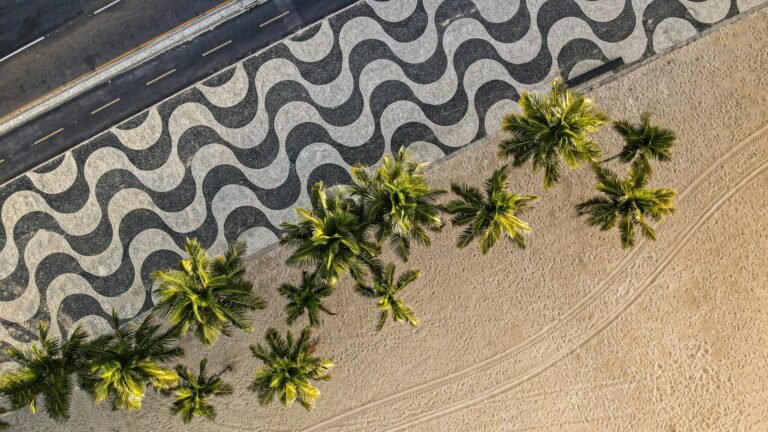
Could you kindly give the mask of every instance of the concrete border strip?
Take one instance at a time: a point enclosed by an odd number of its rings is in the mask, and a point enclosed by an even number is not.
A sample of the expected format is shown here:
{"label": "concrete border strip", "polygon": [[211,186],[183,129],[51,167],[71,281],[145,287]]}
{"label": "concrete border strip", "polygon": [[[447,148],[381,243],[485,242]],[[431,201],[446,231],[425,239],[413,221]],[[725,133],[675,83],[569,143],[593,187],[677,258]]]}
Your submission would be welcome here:
{"label": "concrete border strip", "polygon": [[0,135],[4,134],[17,127],[72,99],[104,82],[133,68],[172,48],[216,27],[224,22],[233,18],[264,2],[263,0],[228,0],[228,2],[213,9],[207,13],[189,21],[162,35],[155,38],[136,49],[128,52],[101,66],[94,71],[77,78],[19,109],[0,119]]}

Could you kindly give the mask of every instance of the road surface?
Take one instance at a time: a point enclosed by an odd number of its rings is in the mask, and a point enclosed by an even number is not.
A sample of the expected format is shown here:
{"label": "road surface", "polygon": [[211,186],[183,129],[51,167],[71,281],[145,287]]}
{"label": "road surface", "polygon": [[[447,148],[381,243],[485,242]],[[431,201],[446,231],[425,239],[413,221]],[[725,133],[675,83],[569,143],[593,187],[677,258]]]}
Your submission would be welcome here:
{"label": "road surface", "polygon": [[0,0],[0,60],[0,103],[0,118],[74,79],[93,70],[128,51],[221,4],[223,0],[68,0]]}
{"label": "road surface", "polygon": [[257,51],[265,46],[356,1],[354,0],[271,0],[181,45],[175,47],[46,113],[0,136],[0,183],[4,183],[38,165],[201,79]]}

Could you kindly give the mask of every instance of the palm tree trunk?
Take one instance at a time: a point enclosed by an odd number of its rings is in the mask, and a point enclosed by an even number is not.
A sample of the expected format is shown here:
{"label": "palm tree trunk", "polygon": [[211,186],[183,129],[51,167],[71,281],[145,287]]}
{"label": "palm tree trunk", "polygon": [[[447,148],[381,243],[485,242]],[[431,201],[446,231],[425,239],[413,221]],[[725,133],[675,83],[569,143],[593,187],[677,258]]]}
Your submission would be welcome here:
{"label": "palm tree trunk", "polygon": [[600,164],[602,164],[616,159],[620,157],[621,153],[617,154],[598,162]]}
{"label": "palm tree trunk", "polygon": [[337,315],[338,314],[334,312],[329,310],[326,308],[321,304],[318,306],[320,310],[321,310],[327,314],[333,316]]}
{"label": "palm tree trunk", "polygon": [[232,371],[232,369],[233,369],[231,365],[227,365],[218,373],[212,376],[211,378],[214,378],[219,377],[225,373]]}

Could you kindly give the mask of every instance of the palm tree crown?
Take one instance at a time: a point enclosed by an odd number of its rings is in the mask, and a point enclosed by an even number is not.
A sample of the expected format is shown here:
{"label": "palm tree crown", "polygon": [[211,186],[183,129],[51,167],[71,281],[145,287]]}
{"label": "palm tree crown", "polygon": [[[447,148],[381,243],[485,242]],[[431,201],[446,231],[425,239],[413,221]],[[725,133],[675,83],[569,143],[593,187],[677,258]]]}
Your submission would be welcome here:
{"label": "palm tree crown", "polygon": [[287,315],[287,324],[292,324],[295,320],[306,312],[309,320],[310,326],[316,326],[320,325],[319,311],[322,311],[330,315],[336,315],[322,305],[322,300],[332,294],[333,288],[325,281],[318,278],[313,274],[307,272],[303,272],[301,285],[297,286],[286,283],[282,284],[278,289],[279,293],[289,301],[284,308]]}
{"label": "palm tree crown", "polygon": [[[227,396],[233,394],[233,387],[222,380],[219,373],[210,377],[206,375],[207,358],[200,361],[199,375],[195,376],[192,370],[181,365],[176,366],[176,372],[180,378],[178,384],[172,390],[173,395],[175,399],[171,408],[171,412],[176,415],[180,415],[184,423],[188,423],[195,417],[202,416],[212,421],[216,419],[217,412],[214,406],[209,403],[208,398],[215,396]],[[165,393],[171,393],[171,391],[165,391]],[[222,373],[229,369],[227,367]]]}
{"label": "palm tree crown", "polygon": [[316,267],[315,276],[326,281],[333,287],[344,272],[349,271],[355,280],[362,280],[367,274],[367,267],[376,271],[381,267],[376,258],[378,247],[366,237],[367,225],[361,220],[360,209],[342,188],[338,193],[328,192],[322,182],[318,182],[312,189],[313,205],[312,209],[296,209],[299,219],[298,223],[285,222],[280,226],[285,231],[280,243],[297,247],[287,260],[288,265],[308,264]]}
{"label": "palm tree crown", "polygon": [[140,408],[144,397],[147,383],[159,390],[166,390],[177,384],[179,377],[173,369],[165,368],[161,364],[183,355],[183,349],[171,345],[176,341],[179,330],[178,325],[161,333],[159,325],[155,324],[152,315],[148,315],[138,326],[128,323],[120,326],[118,316],[113,313],[113,322],[114,334],[101,337],[94,341],[89,348],[89,373],[81,377],[81,388],[94,397],[96,404],[108,400],[112,409],[122,409],[135,410]]}
{"label": "palm tree crown", "polygon": [[636,157],[650,169],[649,161],[652,159],[660,161],[667,161],[671,159],[671,148],[675,143],[676,139],[676,135],[674,131],[666,128],[661,128],[650,123],[651,114],[646,112],[641,115],[640,123],[634,124],[628,121],[618,121],[613,124],[614,130],[623,137],[625,144],[620,153],[616,155],[622,162],[628,163],[633,161]]}
{"label": "palm tree crown", "polygon": [[367,286],[360,284],[356,285],[357,290],[365,296],[379,299],[377,307],[380,311],[380,318],[377,326],[377,330],[381,330],[386,322],[387,318],[391,315],[394,322],[406,322],[415,327],[419,325],[419,321],[416,317],[414,311],[401,300],[397,296],[405,287],[419,278],[421,273],[417,270],[409,270],[405,272],[396,280],[394,280],[395,264],[388,264],[384,271],[383,275],[375,275],[372,279],[372,286]]}
{"label": "palm tree crown", "polygon": [[[7,430],[12,425],[2,420],[0,420],[0,430]],[[8,409],[4,407],[0,407],[0,416],[1,416],[9,412],[9,410]]]}
{"label": "palm tree crown", "polygon": [[674,205],[675,191],[667,188],[657,189],[646,189],[650,175],[641,162],[635,162],[630,170],[627,178],[622,180],[613,172],[595,164],[594,169],[598,182],[595,188],[605,196],[595,197],[577,205],[578,215],[586,215],[588,223],[593,226],[598,226],[603,230],[608,230],[618,223],[623,247],[632,247],[635,243],[635,228],[638,228],[643,236],[652,240],[656,240],[656,232],[648,223],[648,219],[655,221],[662,221],[664,217],[673,213],[675,209]]}
{"label": "palm tree crown", "polygon": [[360,198],[368,223],[375,227],[375,236],[380,245],[387,237],[392,248],[403,260],[407,261],[412,242],[425,246],[430,246],[430,239],[427,231],[439,231],[443,225],[440,215],[440,211],[434,200],[445,191],[432,190],[427,183],[424,174],[427,164],[420,164],[411,159],[406,149],[402,147],[394,158],[388,156],[384,157],[383,163],[372,176],[364,166],[357,166],[352,169],[353,184],[350,188],[351,194]]}
{"label": "palm tree crown", "polygon": [[266,334],[267,347],[253,344],[250,348],[254,357],[265,363],[256,371],[250,389],[258,394],[260,404],[269,404],[276,396],[285,406],[290,406],[297,400],[307,410],[313,409],[316,401],[319,397],[320,391],[309,382],[313,380],[322,380],[326,381],[331,379],[330,371],[334,365],[331,359],[313,356],[317,342],[311,338],[311,330],[308,326],[301,333],[298,339],[294,338],[289,330],[286,338],[281,337],[276,330],[271,327]]}
{"label": "palm tree crown", "polygon": [[160,284],[157,292],[159,299],[154,309],[159,315],[168,317],[172,324],[180,324],[181,335],[185,335],[189,330],[193,330],[200,341],[206,345],[212,345],[222,334],[229,335],[231,326],[250,332],[252,328],[246,312],[264,308],[264,302],[257,296],[252,293],[253,287],[252,283],[244,278],[243,258],[247,249],[245,242],[238,242],[230,247],[226,255],[212,260],[196,239],[187,239],[185,250],[190,257],[181,261],[179,270],[157,271],[152,274],[153,279]]}
{"label": "palm tree crown", "polygon": [[460,226],[468,225],[458,239],[457,246],[463,248],[469,245],[475,238],[479,238],[479,245],[482,253],[486,254],[502,235],[506,235],[520,247],[525,248],[525,234],[531,231],[530,227],[515,215],[533,207],[529,203],[539,198],[534,195],[519,196],[505,190],[508,182],[507,169],[506,165],[493,172],[492,177],[485,181],[485,198],[481,191],[476,188],[463,185],[452,184],[450,190],[460,198],[451,201],[445,206],[445,210],[453,215],[452,224]]}
{"label": "palm tree crown", "polygon": [[523,92],[518,101],[522,113],[510,113],[503,119],[502,128],[512,136],[499,145],[499,155],[505,157],[513,157],[513,166],[519,166],[532,159],[534,171],[544,169],[544,186],[547,190],[560,179],[561,169],[561,158],[568,167],[575,168],[586,162],[590,163],[599,160],[601,153],[599,146],[589,138],[589,134],[595,131],[609,120],[607,115],[595,109],[591,100],[577,92],[567,88],[562,79],[558,78],[552,82],[550,96]]}
{"label": "palm tree crown", "polygon": [[6,398],[14,410],[28,406],[34,414],[37,410],[37,398],[42,395],[46,412],[49,417],[57,421],[69,419],[70,398],[73,386],[72,374],[81,372],[84,367],[84,349],[88,334],[78,326],[65,342],[50,336],[48,323],[40,322],[38,328],[39,340],[26,349],[11,347],[6,350],[9,360],[19,363],[20,367],[0,375],[0,394]]}

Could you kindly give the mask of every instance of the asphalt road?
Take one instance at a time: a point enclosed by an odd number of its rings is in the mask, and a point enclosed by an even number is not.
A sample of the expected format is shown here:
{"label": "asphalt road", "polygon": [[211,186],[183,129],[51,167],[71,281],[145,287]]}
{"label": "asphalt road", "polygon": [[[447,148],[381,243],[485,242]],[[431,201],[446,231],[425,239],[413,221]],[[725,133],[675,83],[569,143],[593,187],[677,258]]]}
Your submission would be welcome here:
{"label": "asphalt road", "polygon": [[46,113],[0,137],[0,184],[5,182],[50,159],[89,138],[169,96],[257,51],[261,48],[352,3],[357,0],[271,0],[266,4],[252,9],[181,45],[175,47]]}
{"label": "asphalt road", "polygon": [[0,118],[130,50],[217,6],[225,0],[118,0],[51,0],[0,0],[0,59],[29,44],[34,44],[0,62]]}

